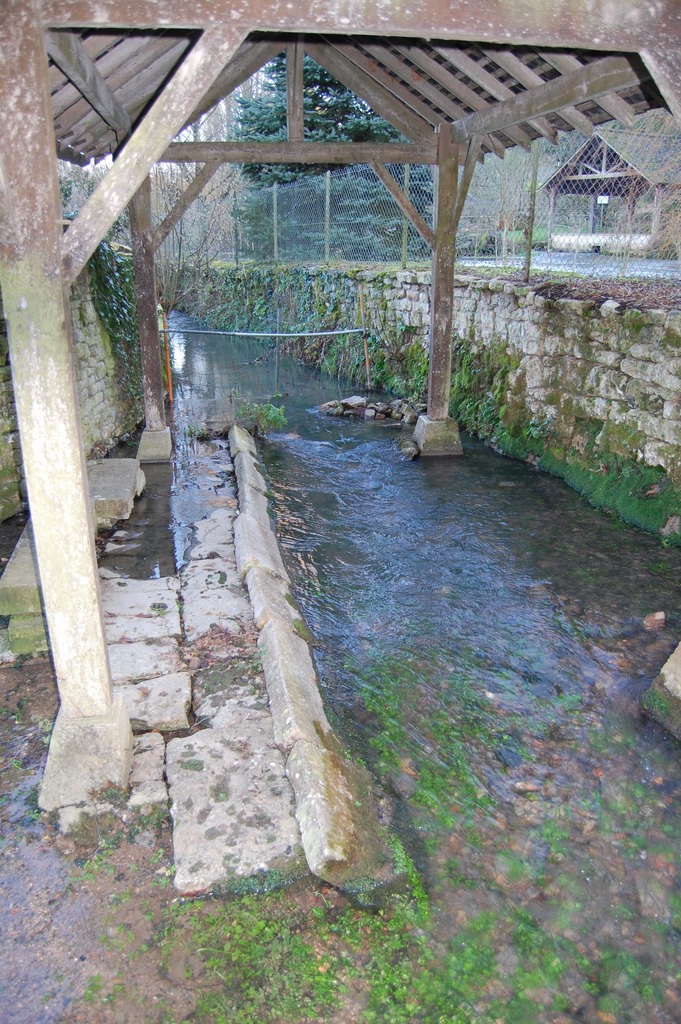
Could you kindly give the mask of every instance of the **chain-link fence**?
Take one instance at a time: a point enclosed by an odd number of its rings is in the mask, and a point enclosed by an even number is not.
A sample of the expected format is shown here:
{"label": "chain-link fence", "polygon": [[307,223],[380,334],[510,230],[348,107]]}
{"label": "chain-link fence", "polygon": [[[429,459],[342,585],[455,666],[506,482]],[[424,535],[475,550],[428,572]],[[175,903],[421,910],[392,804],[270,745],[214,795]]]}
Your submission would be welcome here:
{"label": "chain-link fence", "polygon": [[[681,131],[672,118],[659,111],[639,117],[631,128],[614,121],[586,139],[574,133],[561,139],[558,146],[543,141],[534,144],[534,152],[508,150],[503,160],[489,155],[476,169],[457,233],[457,260],[463,265],[518,268],[525,264],[530,233],[532,238],[530,271],[538,273],[560,271],[604,277],[681,277]],[[230,258],[277,262],[334,261],[403,264],[430,260],[429,248],[369,166],[356,166],[244,193],[236,209]],[[432,223],[433,187],[430,167],[390,165],[388,169],[426,223]],[[536,186],[533,190],[533,162],[536,169]]]}

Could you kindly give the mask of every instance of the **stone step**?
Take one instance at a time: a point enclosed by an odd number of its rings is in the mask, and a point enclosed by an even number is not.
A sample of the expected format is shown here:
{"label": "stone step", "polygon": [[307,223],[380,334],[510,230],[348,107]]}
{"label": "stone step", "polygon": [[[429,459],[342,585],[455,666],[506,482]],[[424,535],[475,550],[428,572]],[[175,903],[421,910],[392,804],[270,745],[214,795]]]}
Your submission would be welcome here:
{"label": "stone step", "polygon": [[[31,524],[29,520],[19,539],[0,579],[0,615],[10,616],[9,635],[10,650],[14,655],[44,652],[48,649],[47,634],[43,617],[42,600],[38,579],[37,562]],[[136,496],[144,489],[145,479],[136,459],[103,459],[88,463],[88,483],[97,528],[110,528],[116,520],[129,518]]]}

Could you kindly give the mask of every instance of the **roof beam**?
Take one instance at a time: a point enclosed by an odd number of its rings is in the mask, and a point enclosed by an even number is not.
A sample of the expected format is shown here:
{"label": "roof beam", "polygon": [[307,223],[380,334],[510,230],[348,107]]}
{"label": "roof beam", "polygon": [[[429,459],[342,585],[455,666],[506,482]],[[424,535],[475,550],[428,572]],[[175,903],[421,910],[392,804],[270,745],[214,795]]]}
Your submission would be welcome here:
{"label": "roof beam", "polygon": [[436,141],[434,135],[427,143],[318,142],[186,142],[172,143],[159,159],[164,162],[202,162],[215,161],[223,163],[289,164],[293,163],[349,165],[374,162],[389,163],[432,164],[436,162]]}
{"label": "roof beam", "polygon": [[50,57],[93,108],[117,134],[119,142],[131,132],[131,121],[127,112],[115,97],[111,91],[82,45],[78,36],[71,32],[62,32],[48,31],[46,35],[47,51]]}
{"label": "roof beam", "polygon": [[370,75],[351,61],[340,49],[327,43],[321,44],[312,43],[307,40],[305,50],[316,62],[367,103],[380,116],[387,120],[406,137],[420,143],[431,139],[433,125],[424,118],[416,114],[389,90],[379,83]]}
{"label": "roof beam", "polygon": [[[348,42],[333,45],[353,64],[359,68],[390,93],[394,95],[405,105],[430,125],[431,130],[444,120],[440,102],[436,103],[437,111],[427,103],[425,93],[414,92],[404,78],[403,73],[405,69],[395,58],[391,61],[388,47],[379,44],[373,45],[363,41],[358,45]],[[396,70],[397,77],[388,72]]]}
{"label": "roof beam", "polygon": [[661,37],[658,43],[659,48],[654,47],[649,50],[642,50],[640,55],[646,67],[653,77],[664,99],[675,118],[681,122],[681,46],[674,48],[662,48],[663,41]]}
{"label": "roof beam", "polygon": [[371,162],[371,166],[375,173],[391,196],[395,199],[402,212],[432,250],[435,246],[435,233],[411,202],[406,194],[384,164],[376,162]]}
{"label": "roof beam", "polygon": [[242,31],[270,31],[334,33],[353,32],[378,36],[424,37],[517,45],[554,46],[559,31],[563,47],[626,52],[681,47],[681,29],[677,0],[656,0],[654,17],[646,0],[630,0],[625,5],[608,0],[592,0],[577,4],[572,0],[554,0],[550,3],[519,2],[509,3],[462,0],[434,0],[427,4],[388,3],[384,0],[335,0],[334,4],[310,0],[282,4],[281,0],[225,0],[146,0],[41,0],[42,21],[48,26],[72,28],[130,26],[140,28],[174,28],[199,30],[228,25]]}
{"label": "roof beam", "polygon": [[244,39],[240,32],[230,24],[203,34],[186,57],[177,71],[122,149],[113,166],[97,187],[65,234],[63,244],[63,274],[65,283],[71,283],[81,271],[110,226],[134,196],[154,164],[161,156],[171,140],[183,126],[188,113],[205,93]]}
{"label": "roof beam", "polygon": [[595,99],[614,90],[639,84],[639,76],[632,68],[627,59],[622,57],[607,57],[532,89],[516,95],[512,99],[496,105],[488,111],[472,114],[457,124],[457,136],[461,142],[472,135],[494,131],[503,131],[506,126],[514,125],[540,115],[556,112],[565,106],[572,106]]}

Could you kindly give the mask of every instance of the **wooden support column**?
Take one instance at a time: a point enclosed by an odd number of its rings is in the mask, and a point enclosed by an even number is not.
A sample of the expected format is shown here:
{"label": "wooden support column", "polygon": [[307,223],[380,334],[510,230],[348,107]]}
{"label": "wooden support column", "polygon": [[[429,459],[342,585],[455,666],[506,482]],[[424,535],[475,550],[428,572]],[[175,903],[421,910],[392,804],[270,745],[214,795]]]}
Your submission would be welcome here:
{"label": "wooden support column", "polygon": [[452,126],[443,123],[438,130],[438,161],[435,169],[434,216],[435,241],[432,262],[431,322],[430,339],[430,362],[428,392],[428,416],[434,420],[446,420],[449,414],[449,404],[451,369],[453,295],[456,232],[454,217],[458,190],[459,148],[453,141]]}
{"label": "wooden support column", "polygon": [[7,229],[0,240],[0,281],[7,324],[17,413],[41,585],[60,702],[39,799],[45,810],[86,802],[89,792],[108,783],[127,786],[132,740],[129,722],[121,701],[114,702],[100,599],[93,525],[76,392],[68,300],[62,285],[62,227],[47,57],[38,7],[34,0],[6,0],[0,8],[0,105],[3,111],[3,145],[0,149],[0,197]]}
{"label": "wooden support column", "polygon": [[147,176],[129,206],[135,280],[135,290],[143,379],[143,389],[145,416],[145,428],[140,442],[138,457],[141,462],[160,462],[169,460],[172,448],[169,428],[166,424],[164,401],[154,265],[154,240],[151,211],[151,181]]}
{"label": "wooden support column", "polygon": [[449,405],[451,382],[453,300],[453,283],[456,252],[456,234],[477,159],[481,151],[481,138],[475,135],[469,142],[460,183],[458,179],[459,157],[459,145],[454,142],[456,128],[443,123],[438,130],[438,160],[434,172],[434,238],[432,268],[429,379],[427,413],[418,420],[414,436],[422,455],[461,455],[462,450],[457,423],[449,417]]}

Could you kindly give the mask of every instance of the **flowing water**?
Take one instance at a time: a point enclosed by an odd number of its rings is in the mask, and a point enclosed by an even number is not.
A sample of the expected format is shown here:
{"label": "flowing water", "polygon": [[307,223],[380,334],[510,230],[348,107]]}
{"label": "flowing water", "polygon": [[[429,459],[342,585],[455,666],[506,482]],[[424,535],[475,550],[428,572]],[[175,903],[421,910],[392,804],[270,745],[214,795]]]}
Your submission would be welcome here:
{"label": "flowing water", "polygon": [[[430,945],[442,964],[443,985],[471,1006],[471,1020],[516,1021],[672,1022],[681,1020],[681,745],[639,713],[639,698],[681,637],[680,554],[592,509],[561,483],[464,438],[464,459],[403,461],[393,427],[320,417],[313,408],[338,393],[338,384],[267,352],[262,342],[181,333],[190,321],[176,320],[172,346],[176,389],[175,430],[181,452],[168,510],[180,562],[191,500],[182,483],[182,451],[205,416],[220,418],[236,391],[258,402],[282,392],[288,433],[273,435],[261,448],[271,487],[278,534],[295,591],[315,640],[315,657],[325,701],[343,742],[371,767],[384,794],[383,809],[426,882],[435,923]],[[643,618],[662,609],[667,615],[664,629],[645,630]]]}

